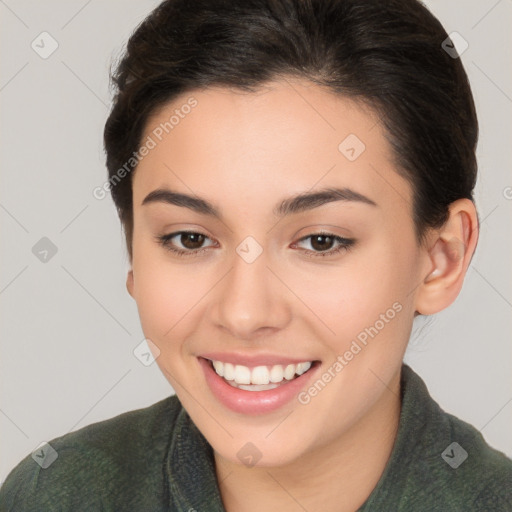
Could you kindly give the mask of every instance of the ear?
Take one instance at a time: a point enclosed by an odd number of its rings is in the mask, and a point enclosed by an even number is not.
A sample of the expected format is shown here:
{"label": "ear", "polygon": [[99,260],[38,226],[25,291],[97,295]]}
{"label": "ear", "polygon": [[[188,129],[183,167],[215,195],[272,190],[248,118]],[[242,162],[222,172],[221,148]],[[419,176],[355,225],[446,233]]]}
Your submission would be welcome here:
{"label": "ear", "polygon": [[428,273],[419,287],[416,296],[416,310],[419,314],[430,315],[438,312],[444,309],[454,302],[462,287],[465,276],[477,244],[479,230],[478,225],[478,219],[474,203],[468,199],[459,199],[451,204],[449,210],[449,217],[444,226],[431,235],[426,252]]}
{"label": "ear", "polygon": [[130,269],[127,274],[126,287],[129,294],[135,299],[134,292],[134,284],[133,269]]}

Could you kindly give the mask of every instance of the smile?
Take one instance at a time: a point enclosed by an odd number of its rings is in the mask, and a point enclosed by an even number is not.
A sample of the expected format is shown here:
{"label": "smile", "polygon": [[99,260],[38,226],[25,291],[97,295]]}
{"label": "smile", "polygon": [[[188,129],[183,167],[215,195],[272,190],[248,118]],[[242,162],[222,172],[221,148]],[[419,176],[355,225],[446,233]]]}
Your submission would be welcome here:
{"label": "smile", "polygon": [[[306,388],[322,364],[319,360],[286,362],[278,357],[240,360],[245,358],[225,356],[232,361],[224,361],[220,354],[216,357],[197,357],[198,361],[209,389],[216,401],[232,411],[246,415],[259,415],[269,413],[277,410],[296,399],[299,393]],[[238,360],[247,364],[238,364]],[[277,364],[263,364],[267,362]]]}

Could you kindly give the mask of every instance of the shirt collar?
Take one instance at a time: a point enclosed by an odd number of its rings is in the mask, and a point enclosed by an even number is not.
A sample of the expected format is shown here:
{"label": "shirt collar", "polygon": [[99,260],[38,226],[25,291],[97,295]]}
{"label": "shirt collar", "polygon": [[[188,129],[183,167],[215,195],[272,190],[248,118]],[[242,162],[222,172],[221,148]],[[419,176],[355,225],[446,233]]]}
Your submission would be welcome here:
{"label": "shirt collar", "polygon": [[225,512],[222,502],[217,481],[212,447],[206,440],[183,407],[176,420],[168,452],[166,464],[169,487],[170,510],[178,510],[182,512],[187,512],[207,510],[213,512]]}

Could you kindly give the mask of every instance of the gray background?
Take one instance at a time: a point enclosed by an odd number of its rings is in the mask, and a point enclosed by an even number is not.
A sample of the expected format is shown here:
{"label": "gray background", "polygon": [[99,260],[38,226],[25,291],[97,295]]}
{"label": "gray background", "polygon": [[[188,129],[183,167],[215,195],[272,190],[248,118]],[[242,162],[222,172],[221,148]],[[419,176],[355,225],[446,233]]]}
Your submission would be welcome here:
{"label": "gray background", "polygon": [[[110,104],[108,74],[111,58],[116,57],[133,29],[159,2],[152,0],[45,0],[0,0],[1,67],[0,71],[1,131],[1,177],[0,198],[1,248],[0,305],[2,314],[0,434],[1,444],[0,481],[18,461],[43,442],[96,421],[153,403],[173,392],[155,364],[145,367],[132,353],[143,337],[135,304],[124,288],[128,265],[120,227],[111,198],[96,200],[91,191],[104,183],[106,175],[102,145],[103,128]],[[448,411],[477,427],[489,443],[512,456],[511,317],[512,190],[511,161],[512,88],[511,43],[512,0],[429,0],[427,4],[449,32],[458,31],[470,45],[462,57],[473,88],[481,126],[481,137],[478,152],[480,176],[475,197],[482,221],[480,242],[460,297],[452,307],[430,319],[420,318],[405,359],[423,377],[435,399]],[[45,30],[58,42],[58,49],[45,60],[31,47],[32,41],[42,46],[40,35]],[[57,253],[42,263],[31,249],[45,236],[57,247]],[[50,49],[48,37],[39,52]]]}

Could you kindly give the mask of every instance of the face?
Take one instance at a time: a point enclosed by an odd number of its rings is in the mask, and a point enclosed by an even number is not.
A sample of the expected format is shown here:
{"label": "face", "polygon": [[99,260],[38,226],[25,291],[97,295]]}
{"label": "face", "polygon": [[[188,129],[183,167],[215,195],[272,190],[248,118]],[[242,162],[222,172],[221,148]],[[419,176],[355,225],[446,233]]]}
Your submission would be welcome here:
{"label": "face", "polygon": [[136,301],[144,334],[156,346],[157,362],[192,419],[219,455],[240,464],[246,451],[265,466],[290,463],[342,437],[381,403],[400,368],[415,313],[415,289],[430,268],[413,230],[411,186],[397,173],[383,128],[370,109],[304,81],[279,80],[268,84],[255,94],[220,88],[186,92],[149,119],[143,139],[151,148],[139,164],[133,178],[134,219],[132,271],[128,275],[128,289]]}

